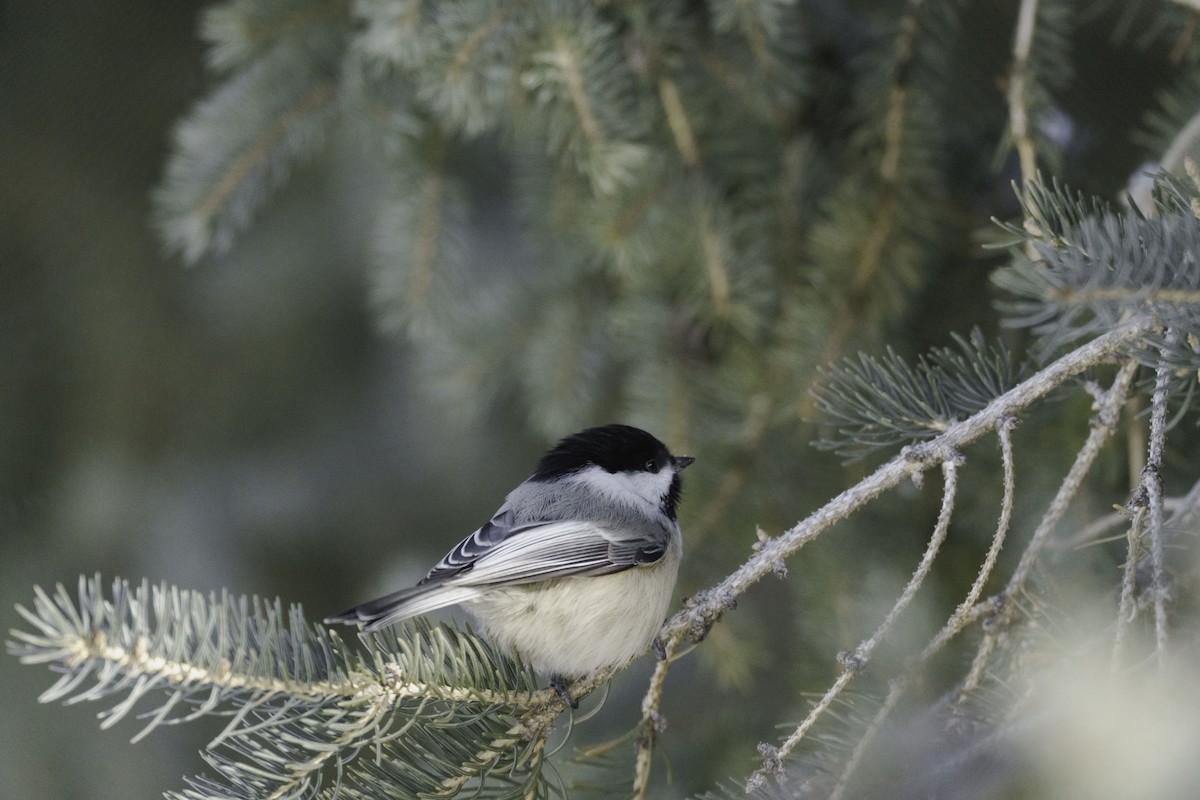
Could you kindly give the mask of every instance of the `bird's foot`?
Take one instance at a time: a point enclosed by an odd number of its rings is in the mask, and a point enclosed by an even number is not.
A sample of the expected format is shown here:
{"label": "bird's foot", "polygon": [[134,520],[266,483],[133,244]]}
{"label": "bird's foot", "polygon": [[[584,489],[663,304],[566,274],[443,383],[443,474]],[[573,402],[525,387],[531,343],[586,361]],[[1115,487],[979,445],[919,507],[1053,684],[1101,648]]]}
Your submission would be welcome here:
{"label": "bird's foot", "polygon": [[551,677],[550,686],[557,694],[564,704],[573,709],[578,709],[578,702],[571,696],[566,679],[559,675],[555,675]]}
{"label": "bird's foot", "polygon": [[658,661],[663,661],[667,659],[666,643],[661,638],[656,636],[652,642],[651,647],[653,653]]}

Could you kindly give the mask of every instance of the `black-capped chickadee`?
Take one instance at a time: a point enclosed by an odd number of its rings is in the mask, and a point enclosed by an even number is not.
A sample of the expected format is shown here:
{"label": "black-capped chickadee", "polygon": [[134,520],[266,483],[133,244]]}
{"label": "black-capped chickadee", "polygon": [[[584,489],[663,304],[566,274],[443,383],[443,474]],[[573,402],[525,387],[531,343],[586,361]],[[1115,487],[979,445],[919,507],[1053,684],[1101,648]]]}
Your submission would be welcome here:
{"label": "black-capped chickadee", "polygon": [[418,584],[327,618],[326,623],[360,624],[368,631],[449,605],[460,604],[480,622],[486,635],[499,647],[546,674],[568,703],[565,681],[629,662],[647,651],[664,620],[677,575],[682,547],[676,511],[681,491],[680,472],[695,460],[689,456],[673,456],[657,438],[638,428],[613,424],[588,429],[565,438],[542,457],[531,477],[516,487],[490,521],[457,544]]}

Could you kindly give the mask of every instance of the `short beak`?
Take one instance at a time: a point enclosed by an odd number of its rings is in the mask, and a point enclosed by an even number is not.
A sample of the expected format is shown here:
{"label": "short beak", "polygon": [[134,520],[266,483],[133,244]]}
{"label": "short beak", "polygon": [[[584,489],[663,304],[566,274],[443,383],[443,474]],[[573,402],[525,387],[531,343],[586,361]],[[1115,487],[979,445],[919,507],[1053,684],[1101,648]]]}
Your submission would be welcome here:
{"label": "short beak", "polygon": [[677,471],[685,468],[694,462],[695,458],[691,456],[675,456],[673,459],[673,464]]}

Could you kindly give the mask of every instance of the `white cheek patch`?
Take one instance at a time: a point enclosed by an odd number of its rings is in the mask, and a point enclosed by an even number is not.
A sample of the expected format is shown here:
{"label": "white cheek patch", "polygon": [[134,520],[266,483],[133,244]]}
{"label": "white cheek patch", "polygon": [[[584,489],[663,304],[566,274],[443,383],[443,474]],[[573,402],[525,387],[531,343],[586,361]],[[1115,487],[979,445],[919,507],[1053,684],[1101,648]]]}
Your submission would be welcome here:
{"label": "white cheek patch", "polygon": [[674,476],[674,470],[667,466],[657,473],[639,472],[624,472],[610,473],[599,467],[591,466],[571,476],[571,480],[585,485],[617,504],[631,504],[637,500],[641,501],[651,510],[657,510],[668,491]]}

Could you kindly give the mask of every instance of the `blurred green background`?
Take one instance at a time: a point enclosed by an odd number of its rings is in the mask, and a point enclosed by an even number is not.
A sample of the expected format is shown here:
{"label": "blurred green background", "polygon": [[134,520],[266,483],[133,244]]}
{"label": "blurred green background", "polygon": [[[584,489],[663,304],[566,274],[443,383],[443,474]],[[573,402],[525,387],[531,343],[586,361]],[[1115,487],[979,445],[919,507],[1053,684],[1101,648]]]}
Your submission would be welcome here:
{"label": "blurred green background", "polygon": [[[358,208],[360,171],[336,178],[319,168],[302,173],[230,255],[189,268],[164,254],[150,224],[150,196],[166,160],[171,128],[208,87],[196,26],[200,2],[28,2],[0,6],[0,628],[25,627],[13,605],[31,602],[33,586],[74,585],[81,573],[165,581],[189,588],[271,596],[302,603],[313,619],[413,579],[450,543],[486,518],[543,447],[502,417],[480,429],[438,424],[448,416],[413,393],[404,343],[375,332],[364,297],[365,217]],[[218,729],[216,721],[163,730],[132,747],[133,722],[99,732],[94,707],[37,704],[53,674],[0,657],[4,712],[0,716],[0,796],[36,799],[155,797],[203,768],[197,750]]]}

